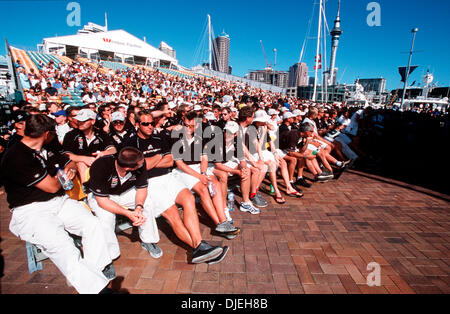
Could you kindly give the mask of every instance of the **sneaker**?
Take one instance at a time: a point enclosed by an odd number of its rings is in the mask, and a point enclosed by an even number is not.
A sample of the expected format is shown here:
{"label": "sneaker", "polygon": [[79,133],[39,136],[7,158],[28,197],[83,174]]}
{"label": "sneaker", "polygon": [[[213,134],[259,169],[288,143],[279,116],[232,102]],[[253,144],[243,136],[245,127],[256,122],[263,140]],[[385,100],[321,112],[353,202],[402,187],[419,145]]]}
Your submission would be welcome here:
{"label": "sneaker", "polygon": [[310,188],[312,185],[309,183],[303,178],[298,178],[294,184],[297,185],[302,186],[308,188]]}
{"label": "sneaker", "polygon": [[249,212],[254,215],[260,214],[261,213],[260,209],[259,209],[255,207],[250,203],[241,203],[240,207],[240,211],[245,212]]}
{"label": "sneaker", "polygon": [[222,253],[216,258],[207,262],[208,265],[211,265],[219,263],[224,259],[229,249],[229,247],[224,245]]}
{"label": "sneaker", "polygon": [[259,207],[263,208],[268,206],[268,205],[267,201],[264,200],[260,194],[256,194],[253,198],[250,199],[253,204],[257,207]]}
{"label": "sneaker", "polygon": [[223,248],[218,246],[216,247],[212,246],[206,242],[205,241],[201,241],[200,245],[195,249],[194,248],[192,262],[194,264],[198,264],[206,262],[211,261],[217,258],[222,254],[223,250]]}
{"label": "sneaker", "polygon": [[162,250],[161,249],[158,245],[157,243],[141,243],[141,246],[149,252],[152,257],[156,259],[160,258],[163,254]]}
{"label": "sneaker", "polygon": [[114,280],[116,277],[116,273],[115,268],[112,262],[111,264],[107,265],[102,272],[109,281]]}
{"label": "sneaker", "polygon": [[321,179],[330,179],[334,178],[334,174],[333,173],[326,170],[325,170],[320,174],[318,176],[319,181]]}
{"label": "sneaker", "polygon": [[240,232],[240,228],[234,226],[231,222],[227,221],[224,222],[218,225],[217,226],[215,230],[216,232],[223,233],[238,233]]}

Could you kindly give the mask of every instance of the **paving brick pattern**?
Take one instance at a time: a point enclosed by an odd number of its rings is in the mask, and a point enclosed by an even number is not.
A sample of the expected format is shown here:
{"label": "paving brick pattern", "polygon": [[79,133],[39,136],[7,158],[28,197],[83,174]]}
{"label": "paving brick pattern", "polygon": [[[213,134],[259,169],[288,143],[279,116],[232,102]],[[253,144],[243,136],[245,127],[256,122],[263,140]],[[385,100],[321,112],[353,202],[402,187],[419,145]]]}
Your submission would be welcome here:
{"label": "paving brick pattern", "polygon": [[[154,260],[140,246],[136,230],[128,230],[118,235],[122,254],[115,264],[118,277],[110,284],[114,287],[141,294],[399,294],[450,293],[450,203],[448,197],[438,197],[393,184],[359,175],[353,172],[347,172],[336,182],[315,185],[306,191],[303,199],[289,199],[285,205],[279,206],[267,196],[271,206],[262,210],[262,215],[255,216],[235,210],[232,214],[236,225],[242,228],[243,234],[231,242],[211,234],[210,221],[200,212],[202,234],[205,240],[215,244],[226,244],[231,248],[223,263],[213,265],[192,265],[187,262],[190,258],[185,246],[176,239],[169,227],[163,220],[158,220],[161,237],[160,245],[164,252],[162,259]],[[43,261],[44,269],[31,275],[28,272],[24,242],[14,237],[8,230],[10,215],[3,193],[0,197],[1,250],[5,260],[5,276],[1,279],[1,294],[22,293],[75,293],[74,288],[67,287],[65,278],[49,260]],[[371,271],[366,267],[371,261],[381,265],[381,287],[368,287],[366,278]]]}

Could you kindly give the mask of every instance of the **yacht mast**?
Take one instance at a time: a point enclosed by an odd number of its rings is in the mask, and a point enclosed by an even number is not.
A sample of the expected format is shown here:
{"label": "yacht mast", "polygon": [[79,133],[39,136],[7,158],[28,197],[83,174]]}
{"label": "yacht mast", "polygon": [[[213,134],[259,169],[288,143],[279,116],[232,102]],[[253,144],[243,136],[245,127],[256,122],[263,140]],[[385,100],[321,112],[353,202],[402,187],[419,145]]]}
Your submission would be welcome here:
{"label": "yacht mast", "polygon": [[318,74],[318,66],[320,47],[321,25],[322,27],[322,6],[323,0],[320,0],[319,14],[318,33],[317,42],[315,66],[315,71],[314,90],[312,99],[315,103],[316,99]]}

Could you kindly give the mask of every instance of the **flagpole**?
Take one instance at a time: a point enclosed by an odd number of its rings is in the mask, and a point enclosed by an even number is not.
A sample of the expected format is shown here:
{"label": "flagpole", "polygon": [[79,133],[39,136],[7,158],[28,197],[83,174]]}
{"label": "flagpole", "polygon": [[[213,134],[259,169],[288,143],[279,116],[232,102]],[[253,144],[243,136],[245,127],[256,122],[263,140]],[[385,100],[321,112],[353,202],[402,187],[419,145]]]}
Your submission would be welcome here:
{"label": "flagpole", "polygon": [[413,35],[412,45],[409,58],[408,66],[406,70],[406,72],[404,86],[402,100],[401,105],[402,109],[405,101],[406,92],[407,88],[407,82],[410,74],[410,70],[412,58],[414,47],[416,34],[419,30],[418,28],[414,28],[412,31]]}
{"label": "flagpole", "polygon": [[322,1],[324,0],[320,0],[319,16],[318,31],[317,45],[316,52],[316,61],[315,72],[314,89],[313,96],[312,98],[313,102],[316,102],[317,81],[318,79],[318,58],[320,46],[321,22],[322,24]]}

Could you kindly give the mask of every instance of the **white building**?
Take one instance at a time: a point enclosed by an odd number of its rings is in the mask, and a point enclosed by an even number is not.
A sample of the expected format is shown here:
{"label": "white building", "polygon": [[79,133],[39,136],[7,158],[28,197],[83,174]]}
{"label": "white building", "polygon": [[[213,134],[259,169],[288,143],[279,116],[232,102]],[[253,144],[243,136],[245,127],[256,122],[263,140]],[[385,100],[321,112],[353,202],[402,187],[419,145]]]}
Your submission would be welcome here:
{"label": "white building", "polygon": [[107,60],[133,64],[138,64],[150,66],[162,66],[169,67],[173,65],[177,66],[179,62],[175,58],[150,45],[146,42],[123,30],[115,30],[111,31],[87,33],[83,33],[75,35],[63,36],[48,38],[43,38],[42,51],[45,53],[55,53],[67,56],[72,59],[76,59],[77,55],[93,59]]}

